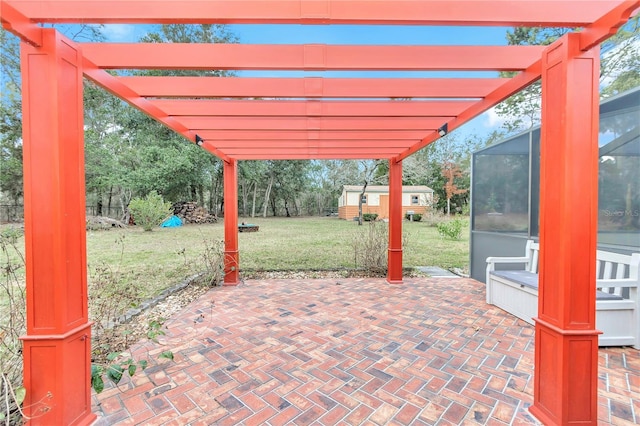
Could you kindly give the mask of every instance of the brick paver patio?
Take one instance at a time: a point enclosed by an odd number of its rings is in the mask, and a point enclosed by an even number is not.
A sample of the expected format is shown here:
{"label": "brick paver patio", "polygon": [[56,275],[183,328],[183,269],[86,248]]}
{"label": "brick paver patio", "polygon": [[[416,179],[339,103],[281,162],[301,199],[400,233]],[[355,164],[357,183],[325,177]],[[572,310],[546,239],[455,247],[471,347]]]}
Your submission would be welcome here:
{"label": "brick paver patio", "polygon": [[[341,279],[249,281],[235,288],[215,288],[166,323],[168,330],[162,341],[166,346],[145,342],[131,348],[135,357],[153,359],[162,350],[173,349],[176,360],[153,365],[118,388],[110,387],[93,399],[99,426],[117,424],[190,425],[312,425],[376,425],[537,424],[528,413],[533,391],[533,327],[484,302],[484,285],[470,279],[407,278],[403,285],[387,285],[384,279]],[[630,348],[600,349],[599,421],[603,424],[640,424],[640,352]]]}

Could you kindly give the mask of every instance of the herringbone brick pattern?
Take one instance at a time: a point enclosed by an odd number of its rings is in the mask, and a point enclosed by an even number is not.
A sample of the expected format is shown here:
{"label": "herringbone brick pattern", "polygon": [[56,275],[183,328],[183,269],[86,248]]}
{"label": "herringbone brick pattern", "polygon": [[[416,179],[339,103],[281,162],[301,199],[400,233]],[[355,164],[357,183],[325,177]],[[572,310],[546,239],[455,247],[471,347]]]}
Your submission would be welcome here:
{"label": "herringbone brick pattern", "polygon": [[[117,424],[190,425],[455,425],[459,424],[514,425],[537,424],[527,409],[532,402],[533,327],[484,302],[484,285],[471,279],[407,279],[403,285],[389,285],[382,279],[341,279],[249,281],[235,288],[215,288],[166,323],[169,329],[161,345],[142,342],[131,349],[135,357],[153,359],[161,350],[174,350],[175,362],[160,362],[118,388],[112,387],[94,398],[94,411],[99,414],[98,426]],[[640,352],[627,348],[600,349],[599,418],[602,424],[640,424]]]}

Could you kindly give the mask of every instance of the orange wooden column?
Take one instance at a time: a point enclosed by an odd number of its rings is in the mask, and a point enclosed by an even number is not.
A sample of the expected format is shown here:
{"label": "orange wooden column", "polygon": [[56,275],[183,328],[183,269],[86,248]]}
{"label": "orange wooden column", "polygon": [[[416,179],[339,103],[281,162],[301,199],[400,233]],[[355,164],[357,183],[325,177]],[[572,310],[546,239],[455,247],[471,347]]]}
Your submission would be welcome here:
{"label": "orange wooden column", "polygon": [[50,28],[43,31],[43,46],[38,48],[22,43],[24,186],[24,203],[27,303],[27,334],[23,336],[24,384],[27,392],[24,406],[31,425],[89,425],[96,417],[91,413],[90,392],[90,344],[91,324],[88,320],[85,223],[85,191],[81,54],[75,45]]}
{"label": "orange wooden column", "polygon": [[238,212],[237,171],[237,160],[233,159],[229,161],[223,161],[224,167],[223,173],[224,183],[224,232],[225,236],[224,259],[224,285],[237,285],[239,282],[239,262],[238,239]]}
{"label": "orange wooden column", "polygon": [[579,34],[568,34],[549,47],[542,57],[542,105],[540,223],[540,281],[538,315],[536,319],[534,404],[529,410],[545,424],[597,424],[597,404],[598,332],[595,328],[595,270],[597,211],[598,157],[598,112],[599,48],[584,52],[579,51]]}
{"label": "orange wooden column", "polygon": [[391,284],[400,284],[403,280],[403,263],[402,240],[402,223],[403,219],[402,212],[402,163],[391,159],[389,162],[389,233],[388,264],[387,281]]}

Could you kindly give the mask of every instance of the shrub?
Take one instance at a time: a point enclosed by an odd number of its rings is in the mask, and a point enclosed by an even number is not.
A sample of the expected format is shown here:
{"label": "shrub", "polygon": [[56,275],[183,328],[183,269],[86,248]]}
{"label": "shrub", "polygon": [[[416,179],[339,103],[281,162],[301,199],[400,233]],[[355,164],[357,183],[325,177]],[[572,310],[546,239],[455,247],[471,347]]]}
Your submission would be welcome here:
{"label": "shrub", "polygon": [[144,198],[136,198],[131,201],[128,208],[135,220],[136,224],[142,226],[145,231],[152,231],[154,226],[159,226],[162,222],[164,220],[172,214],[171,203],[165,203],[161,196],[154,191],[153,191]]}
{"label": "shrub", "polygon": [[25,396],[22,378],[23,373],[22,352],[22,343],[18,338],[26,332],[26,306],[24,276],[25,259],[22,254],[20,238],[24,232],[19,228],[5,228],[0,231],[0,400],[2,404],[0,411],[0,423],[5,424],[22,424],[21,404]]}
{"label": "shrub", "polygon": [[457,240],[461,239],[464,223],[462,219],[453,219],[453,220],[441,222],[436,225],[437,230],[441,237],[446,239]]}
{"label": "shrub", "polygon": [[[386,272],[387,268],[389,235],[388,224],[384,222],[376,222],[372,221],[365,227],[359,227],[352,239],[352,246],[354,250],[354,261],[356,267],[377,274],[382,274]],[[402,244],[403,248],[407,246],[407,235],[403,233],[402,240]]]}
{"label": "shrub", "polygon": [[364,213],[363,216],[363,220],[369,222],[374,221],[377,219],[378,215],[379,214],[371,213]]}
{"label": "shrub", "polygon": [[224,241],[218,240],[209,241],[205,237],[204,241],[205,247],[202,258],[204,262],[205,270],[203,277],[203,283],[208,286],[216,286],[221,284],[224,278],[225,255],[224,252]]}
{"label": "shrub", "polygon": [[[421,221],[422,217],[422,214],[413,214],[413,221],[417,222]],[[407,220],[411,220],[411,215],[407,214],[405,216]]]}
{"label": "shrub", "polygon": [[352,246],[354,250],[354,259],[356,267],[360,267],[372,272],[383,273],[387,267],[388,227],[386,223],[375,222],[371,221],[365,229],[359,227],[352,241]]}

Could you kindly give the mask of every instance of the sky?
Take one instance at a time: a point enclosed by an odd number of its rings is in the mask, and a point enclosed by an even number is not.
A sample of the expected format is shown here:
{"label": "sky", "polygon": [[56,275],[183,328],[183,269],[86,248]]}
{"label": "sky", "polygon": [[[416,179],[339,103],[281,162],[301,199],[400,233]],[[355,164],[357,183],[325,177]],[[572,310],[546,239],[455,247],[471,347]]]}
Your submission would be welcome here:
{"label": "sky", "polygon": [[[324,44],[375,45],[506,45],[506,27],[455,27],[409,26],[319,25],[277,25],[273,24],[253,25],[238,25],[227,25],[228,30],[238,37],[241,43],[252,44],[308,44],[315,43]],[[404,72],[400,71],[386,72],[382,71],[362,72],[334,71],[330,72],[314,71],[240,71],[236,74],[241,77],[311,77],[315,76],[339,78],[360,77],[385,78],[410,78],[475,77],[486,78],[497,77],[497,73],[489,72]],[[500,127],[502,121],[492,109],[467,123],[456,131],[460,136],[471,135],[484,136]],[[146,26],[123,24],[110,24],[104,26],[103,31],[109,42],[135,42],[148,31],[153,30],[153,26]]]}

